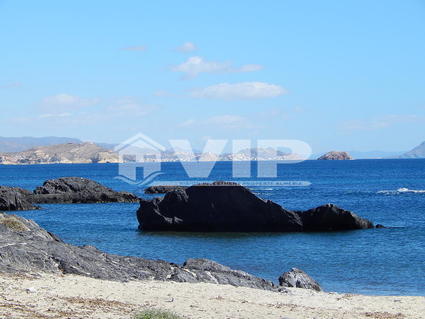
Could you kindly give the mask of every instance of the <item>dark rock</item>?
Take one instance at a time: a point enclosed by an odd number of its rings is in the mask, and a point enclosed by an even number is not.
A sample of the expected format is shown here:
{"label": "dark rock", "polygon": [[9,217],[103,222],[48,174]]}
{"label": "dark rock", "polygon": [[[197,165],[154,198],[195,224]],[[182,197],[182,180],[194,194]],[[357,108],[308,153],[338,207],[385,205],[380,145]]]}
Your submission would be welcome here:
{"label": "dark rock", "polygon": [[322,291],[322,289],[318,283],[312,278],[308,274],[301,270],[296,268],[292,268],[289,272],[286,272],[279,277],[279,285],[285,287],[291,287],[308,289],[312,289],[318,291]]}
{"label": "dark rock", "polygon": [[171,191],[180,190],[184,190],[188,187],[181,186],[163,185],[157,185],[155,186],[151,186],[145,189],[145,194],[164,194]]}
{"label": "dark rock", "polygon": [[177,190],[169,192],[162,198],[156,198],[152,200],[141,200],[137,216],[140,229],[148,231],[161,231],[165,230],[176,231],[233,232],[278,232],[347,230],[369,228],[374,227],[371,222],[358,216],[353,213],[339,208],[333,205],[326,205],[304,212],[292,212],[271,201],[266,201],[259,198],[246,188],[236,184],[225,186],[220,183],[191,186],[185,190]]}
{"label": "dark rock", "polygon": [[286,210],[273,202],[260,199],[247,189],[236,184],[229,186],[199,185],[190,187],[185,190],[177,190],[166,193],[164,197],[151,200],[141,200],[141,204],[137,214],[141,229],[146,230],[204,231],[219,232],[241,232],[288,231],[302,231],[301,220],[297,214]]}
{"label": "dark rock", "polygon": [[20,188],[14,187],[0,186],[0,210],[7,211],[28,210],[39,209],[35,206],[28,200],[28,197],[31,193],[28,191]]}
{"label": "dark rock", "polygon": [[379,229],[383,228],[387,228],[385,226],[381,224],[378,224],[374,227]]}
{"label": "dark rock", "polygon": [[34,190],[34,194],[30,198],[31,201],[35,203],[96,203],[119,202],[138,202],[139,198],[132,194],[127,192],[117,192],[94,181],[88,179],[77,177],[66,177],[62,178],[45,181],[43,186],[38,187]]}
{"label": "dark rock", "polygon": [[67,244],[40,227],[35,222],[17,216],[0,213],[0,272],[17,273],[46,272],[53,273],[74,274],[103,279],[121,281],[150,279],[183,282],[203,282],[256,288],[268,290],[279,291],[278,287],[271,282],[254,276],[242,271],[234,270],[207,259],[189,259],[181,266],[164,261],[114,255],[105,253],[91,246],[79,247]]}
{"label": "dark rock", "polygon": [[361,229],[374,228],[373,223],[366,219],[362,218],[351,212],[340,208],[332,204],[328,204],[300,213],[305,231],[333,231],[348,230]]}

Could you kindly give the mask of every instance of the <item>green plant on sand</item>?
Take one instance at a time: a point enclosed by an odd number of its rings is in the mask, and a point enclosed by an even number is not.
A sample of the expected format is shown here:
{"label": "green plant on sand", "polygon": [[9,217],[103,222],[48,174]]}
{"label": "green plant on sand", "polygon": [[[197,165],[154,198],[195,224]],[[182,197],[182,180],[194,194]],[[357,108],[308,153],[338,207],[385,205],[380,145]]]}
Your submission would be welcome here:
{"label": "green plant on sand", "polygon": [[136,315],[134,319],[183,319],[183,318],[171,312],[162,310],[145,310]]}

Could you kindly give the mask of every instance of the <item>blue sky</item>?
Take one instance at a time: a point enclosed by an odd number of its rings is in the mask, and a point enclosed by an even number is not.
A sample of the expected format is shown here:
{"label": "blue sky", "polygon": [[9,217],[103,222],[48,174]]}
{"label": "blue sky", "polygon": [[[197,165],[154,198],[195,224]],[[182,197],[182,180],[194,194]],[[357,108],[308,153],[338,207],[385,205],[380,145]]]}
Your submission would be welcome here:
{"label": "blue sky", "polygon": [[309,143],[315,152],[337,149],[346,150],[408,150],[425,139],[425,0],[267,1],[16,1],[0,0],[0,36],[2,47],[0,54],[0,136],[66,136],[102,142],[121,142],[139,131],[162,143],[171,138],[189,138],[198,147],[208,138],[299,139]]}

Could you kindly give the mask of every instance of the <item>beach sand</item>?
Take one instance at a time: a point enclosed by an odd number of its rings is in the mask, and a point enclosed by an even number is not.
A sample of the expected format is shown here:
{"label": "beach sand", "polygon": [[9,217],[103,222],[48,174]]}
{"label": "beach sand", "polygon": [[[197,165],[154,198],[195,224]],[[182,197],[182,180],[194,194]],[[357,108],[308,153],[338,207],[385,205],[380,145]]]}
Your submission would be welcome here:
{"label": "beach sand", "polygon": [[138,311],[149,309],[161,309],[170,310],[185,318],[209,318],[222,319],[245,318],[296,319],[300,318],[335,319],[367,318],[386,319],[404,318],[408,319],[425,318],[425,297],[393,296],[370,296],[316,292],[310,290],[290,288],[288,293],[278,293],[254,289],[202,283],[185,283],[150,281],[135,281],[124,283],[94,279],[75,275],[67,275],[35,274],[31,276],[23,276],[0,274],[0,318],[115,318],[133,318]]}

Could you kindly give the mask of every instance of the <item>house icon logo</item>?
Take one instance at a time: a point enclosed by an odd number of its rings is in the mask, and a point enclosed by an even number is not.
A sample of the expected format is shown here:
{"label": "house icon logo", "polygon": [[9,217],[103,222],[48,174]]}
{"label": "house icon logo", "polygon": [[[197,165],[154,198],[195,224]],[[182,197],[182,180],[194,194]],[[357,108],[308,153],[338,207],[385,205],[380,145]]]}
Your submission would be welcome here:
{"label": "house icon logo", "polygon": [[127,183],[135,185],[142,186],[149,184],[158,176],[162,174],[161,165],[162,153],[166,151],[165,147],[155,141],[142,133],[139,133],[123,142],[114,148],[114,151],[119,155],[119,170],[117,178]]}

